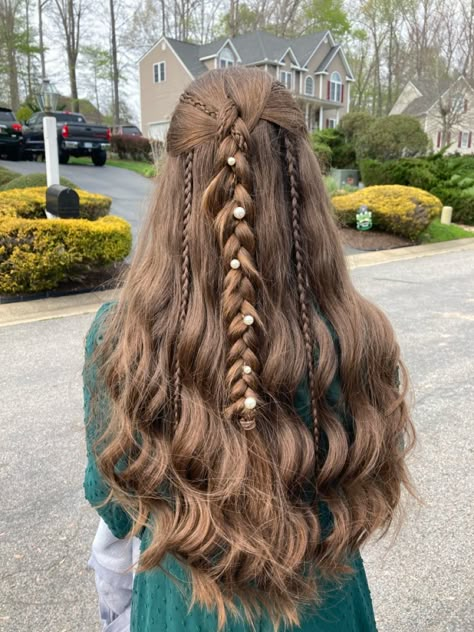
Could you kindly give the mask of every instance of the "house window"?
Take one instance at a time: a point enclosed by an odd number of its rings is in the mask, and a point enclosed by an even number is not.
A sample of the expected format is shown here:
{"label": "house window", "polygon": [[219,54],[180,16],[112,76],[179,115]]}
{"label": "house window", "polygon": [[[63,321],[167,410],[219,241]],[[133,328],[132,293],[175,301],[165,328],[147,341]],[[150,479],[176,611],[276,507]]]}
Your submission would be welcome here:
{"label": "house window", "polygon": [[453,97],[452,105],[452,109],[453,113],[461,113],[465,111],[465,99],[463,94],[458,94]]}
{"label": "house window", "polygon": [[468,132],[462,132],[461,135],[461,139],[460,137],[461,142],[460,147],[464,149],[466,149],[470,147],[470,133]]}
{"label": "house window", "polygon": [[328,100],[335,102],[343,102],[343,88],[341,75],[336,71],[331,74],[330,80],[328,86]]}
{"label": "house window", "polygon": [[225,68],[230,67],[234,65],[234,57],[230,49],[228,48],[224,48],[221,52],[219,56],[219,68]]}
{"label": "house window", "polygon": [[154,83],[160,83],[165,81],[166,79],[166,62],[162,61],[154,64],[153,67]]}
{"label": "house window", "polygon": [[336,119],[332,118],[328,118],[330,119],[327,119],[327,127],[332,129],[335,128],[336,128],[337,123]]}
{"label": "house window", "polygon": [[280,81],[288,88],[286,89],[292,90],[293,84],[293,72],[289,71],[280,70]]}
{"label": "house window", "polygon": [[305,95],[314,96],[314,82],[312,77],[308,76],[305,80]]}

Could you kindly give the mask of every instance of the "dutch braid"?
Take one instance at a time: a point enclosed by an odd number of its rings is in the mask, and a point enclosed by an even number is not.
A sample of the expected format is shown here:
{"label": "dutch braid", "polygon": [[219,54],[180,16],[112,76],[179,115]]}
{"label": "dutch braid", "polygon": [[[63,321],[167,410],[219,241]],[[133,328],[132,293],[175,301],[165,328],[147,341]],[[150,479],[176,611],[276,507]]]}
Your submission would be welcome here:
{"label": "dutch braid", "polygon": [[177,345],[175,357],[174,378],[174,414],[175,424],[178,424],[180,416],[181,374],[181,368],[179,362],[179,353],[181,340],[189,302],[190,280],[189,232],[189,225],[192,208],[192,202],[193,188],[192,184],[193,176],[193,151],[189,151],[186,155],[184,163],[184,208],[182,226],[182,243],[181,266],[181,297]]}
{"label": "dutch braid", "polygon": [[294,154],[293,144],[289,137],[285,134],[285,142],[286,156],[290,185],[291,210],[293,237],[296,264],[298,295],[301,323],[305,346],[313,424],[313,430],[316,460],[317,465],[319,445],[319,425],[318,421],[315,376],[313,353],[313,340],[311,332],[308,304],[308,291],[309,287],[308,278],[304,268],[304,259],[301,235],[300,215],[299,211],[300,205],[300,198],[298,190],[297,171],[296,160]]}

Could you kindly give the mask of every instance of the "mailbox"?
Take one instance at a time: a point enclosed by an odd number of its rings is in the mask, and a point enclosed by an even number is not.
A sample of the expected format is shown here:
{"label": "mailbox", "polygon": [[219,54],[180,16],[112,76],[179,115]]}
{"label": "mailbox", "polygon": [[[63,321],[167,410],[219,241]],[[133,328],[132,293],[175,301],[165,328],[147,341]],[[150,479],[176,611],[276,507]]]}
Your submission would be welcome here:
{"label": "mailbox", "polygon": [[46,191],[46,211],[50,214],[62,218],[79,218],[79,197],[76,191],[70,188],[60,185],[50,185]]}

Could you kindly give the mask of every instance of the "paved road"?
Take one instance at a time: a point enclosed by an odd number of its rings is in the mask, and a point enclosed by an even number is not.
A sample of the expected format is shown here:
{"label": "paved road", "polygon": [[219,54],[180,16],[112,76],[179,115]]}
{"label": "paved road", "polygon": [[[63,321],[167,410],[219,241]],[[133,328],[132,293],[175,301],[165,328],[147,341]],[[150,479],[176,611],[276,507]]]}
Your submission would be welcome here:
{"label": "paved road", "polygon": [[[425,506],[409,505],[406,523],[396,543],[388,551],[385,544],[372,545],[364,551],[380,632],[467,632],[474,629],[473,548],[472,412],[474,405],[473,333],[474,329],[474,254],[472,250],[356,269],[352,274],[359,290],[384,308],[395,326],[412,376],[417,398],[415,417],[420,441],[411,468]],[[92,316],[78,316],[0,328],[1,371],[0,376],[1,419],[0,438],[0,628],[1,632],[98,632],[93,580],[85,565],[96,524],[96,517],[82,498],[84,455],[81,403],[81,368],[83,339]]]}
{"label": "paved road", "polygon": [[[95,167],[91,164],[84,165],[60,165],[60,175],[68,178],[78,186],[88,191],[112,197],[112,213],[124,218],[132,225],[132,230],[135,244],[138,233],[153,187],[152,181],[136,173],[123,169],[106,165],[102,167]],[[21,174],[40,173],[45,173],[45,163],[41,162],[27,161],[14,162],[0,160],[0,166],[5,167]]]}

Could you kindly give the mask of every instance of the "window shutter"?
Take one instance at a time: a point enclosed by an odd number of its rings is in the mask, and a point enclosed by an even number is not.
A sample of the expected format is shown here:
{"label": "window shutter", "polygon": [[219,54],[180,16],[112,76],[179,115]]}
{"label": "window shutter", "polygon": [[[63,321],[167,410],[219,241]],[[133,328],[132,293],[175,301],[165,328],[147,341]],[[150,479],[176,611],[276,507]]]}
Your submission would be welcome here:
{"label": "window shutter", "polygon": [[329,128],[329,119],[326,119],[326,128]]}
{"label": "window shutter", "polygon": [[328,79],[327,86],[327,100],[330,100],[331,82]]}
{"label": "window shutter", "polygon": [[342,84],[341,87],[341,103],[344,103],[344,84]]}
{"label": "window shutter", "polygon": [[437,135],[437,148],[440,148],[441,146],[441,142],[442,132],[439,131]]}
{"label": "window shutter", "polygon": [[468,147],[469,148],[471,148],[472,144],[472,130],[469,134]]}
{"label": "window shutter", "polygon": [[468,110],[468,101],[466,98],[464,101],[464,112],[465,114]]}
{"label": "window shutter", "polygon": [[458,147],[461,148],[462,144],[462,132],[463,131],[459,132],[458,141]]}

